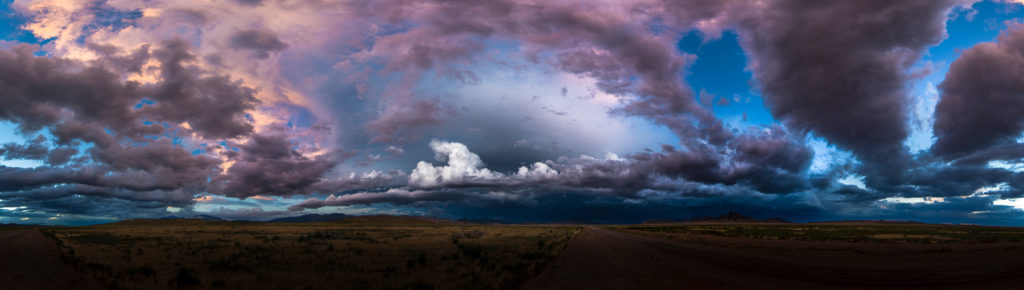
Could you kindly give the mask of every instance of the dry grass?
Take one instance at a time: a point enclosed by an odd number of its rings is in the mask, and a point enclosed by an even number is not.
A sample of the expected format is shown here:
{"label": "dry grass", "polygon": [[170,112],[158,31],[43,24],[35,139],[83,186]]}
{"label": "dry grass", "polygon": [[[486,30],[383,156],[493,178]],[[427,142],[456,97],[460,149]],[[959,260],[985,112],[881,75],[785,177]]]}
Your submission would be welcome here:
{"label": "dry grass", "polygon": [[832,261],[849,261],[859,263],[904,263],[918,265],[925,265],[955,261],[971,261],[983,264],[987,261],[1001,261],[1024,254],[1024,228],[919,224],[854,224],[846,223],[830,224],[826,223],[808,224],[719,224],[682,223],[678,224],[632,225],[610,226],[611,229],[637,235],[728,251],[745,252],[758,255],[784,257],[788,260],[803,259],[820,259]]}
{"label": "dry grass", "polygon": [[17,231],[23,230],[27,228],[31,228],[28,226],[0,226],[0,234]]}
{"label": "dry grass", "polygon": [[65,258],[112,288],[184,288],[303,289],[501,289],[514,288],[536,273],[563,249],[580,228],[569,226],[470,225],[418,219],[387,217],[371,217],[324,223],[265,223],[215,222],[195,220],[164,220],[132,221],[99,226],[46,229],[48,233],[57,239]]}
{"label": "dry grass", "polygon": [[777,240],[849,242],[890,242],[934,244],[939,243],[1024,243],[1024,228],[1006,227],[960,226],[925,224],[830,224],[826,223],[812,224],[721,224],[682,223],[676,224],[632,225],[611,227],[620,230],[632,230],[656,233],[668,233],[713,236]]}

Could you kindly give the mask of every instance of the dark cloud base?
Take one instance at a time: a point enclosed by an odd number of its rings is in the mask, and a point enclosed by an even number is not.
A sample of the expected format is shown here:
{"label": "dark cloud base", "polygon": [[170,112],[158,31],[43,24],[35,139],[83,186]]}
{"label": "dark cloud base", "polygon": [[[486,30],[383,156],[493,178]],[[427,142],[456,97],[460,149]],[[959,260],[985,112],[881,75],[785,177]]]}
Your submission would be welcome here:
{"label": "dark cloud base", "polygon": [[[991,161],[1024,162],[1021,72],[1024,68],[1024,28],[1014,23],[993,42],[969,47],[949,68],[934,115],[936,143],[930,150],[912,154],[903,144],[910,133],[908,85],[916,76],[910,71],[929,48],[943,41],[950,12],[973,1],[851,1],[847,2],[769,1],[649,1],[607,4],[505,0],[491,1],[389,0],[344,3],[351,28],[366,24],[373,28],[332,53],[346,56],[331,67],[347,75],[328,87],[345,87],[345,96],[316,102],[370,109],[336,118],[347,136],[366,144],[356,149],[319,141],[331,128],[296,129],[295,123],[265,125],[255,116],[283,106],[258,97],[280,94],[248,82],[217,53],[204,55],[196,43],[175,37],[127,49],[82,38],[83,48],[100,57],[92,62],[37,54],[38,46],[14,45],[0,50],[0,119],[14,123],[28,142],[0,144],[0,158],[40,161],[42,168],[0,167],[0,200],[2,216],[53,214],[123,218],[164,215],[169,206],[189,212],[199,194],[244,199],[259,196],[310,198],[286,208],[297,211],[348,206],[386,205],[412,208],[431,215],[547,222],[639,222],[646,219],[679,219],[737,211],[760,218],[776,216],[798,221],[835,218],[885,218],[1006,224],[1015,222],[1020,210],[994,204],[995,200],[1023,196],[1024,177],[1015,170],[988,166]],[[423,83],[438,79],[472,87],[486,81],[471,66],[480,61],[509,64],[489,54],[494,43],[514,43],[517,58],[560,72],[593,79],[596,90],[616,96],[620,104],[607,113],[620,117],[638,117],[670,130],[679,142],[656,149],[600,159],[587,156],[531,160],[541,155],[522,150],[499,156],[493,170],[460,142],[430,142],[441,165],[420,161],[415,167],[392,164],[388,171],[373,167],[403,155],[409,158],[423,152],[407,145],[441,131],[461,110],[443,95],[423,93]],[[770,113],[782,123],[749,128],[731,128],[698,99],[684,77],[695,56],[678,51],[676,36],[697,29],[709,38],[733,30],[750,61],[748,67]],[[260,26],[232,27],[218,43],[250,62],[271,65],[303,43],[286,41],[290,35]],[[811,173],[814,152],[806,142],[812,135],[853,154],[847,163]],[[285,212],[257,208],[224,210],[228,216],[275,216]],[[192,10],[195,21],[180,24],[200,30],[215,16]],[[238,9],[266,8],[278,4],[261,1],[224,2]],[[894,203],[894,199],[944,198],[936,203]],[[863,176],[864,187],[840,183],[840,177]],[[155,82],[132,81],[139,74],[157,75]],[[546,113],[566,117],[570,113],[545,107]],[[367,174],[343,174],[367,167]]]}

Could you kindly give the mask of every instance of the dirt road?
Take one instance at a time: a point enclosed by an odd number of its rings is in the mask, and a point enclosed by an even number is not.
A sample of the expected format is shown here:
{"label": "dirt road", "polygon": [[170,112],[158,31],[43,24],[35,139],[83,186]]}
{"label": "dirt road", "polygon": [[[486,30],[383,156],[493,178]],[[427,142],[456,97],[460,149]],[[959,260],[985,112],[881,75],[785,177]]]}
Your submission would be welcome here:
{"label": "dirt road", "polygon": [[75,272],[73,268],[61,261],[58,248],[54,241],[44,235],[40,230],[33,228],[18,230],[13,230],[0,232],[0,289],[101,289],[95,282]]}
{"label": "dirt road", "polygon": [[522,289],[664,289],[807,288],[882,288],[886,287],[965,288],[1020,288],[1024,283],[1024,257],[1007,257],[1000,259],[897,263],[864,262],[856,259],[826,259],[746,251],[652,238],[591,227],[582,232],[572,241],[559,260],[538,277],[526,283]]}

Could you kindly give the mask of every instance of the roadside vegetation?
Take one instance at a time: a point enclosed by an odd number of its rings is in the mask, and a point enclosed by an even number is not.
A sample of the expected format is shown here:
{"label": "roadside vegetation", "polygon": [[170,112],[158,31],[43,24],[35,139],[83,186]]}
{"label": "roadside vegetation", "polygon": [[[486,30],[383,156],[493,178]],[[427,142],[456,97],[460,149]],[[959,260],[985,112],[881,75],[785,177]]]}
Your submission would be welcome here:
{"label": "roadside vegetation", "polygon": [[1024,228],[1004,227],[936,225],[932,224],[661,224],[657,225],[635,225],[614,227],[615,229],[662,233],[702,235],[777,240],[814,241],[911,243],[937,244],[946,243],[1024,243]]}
{"label": "roadside vegetation", "polygon": [[956,225],[946,225],[903,223],[882,223],[862,222],[858,223],[759,224],[737,224],[691,223],[644,225],[612,226],[613,230],[659,239],[712,251],[722,251],[775,257],[788,261],[820,259],[837,264],[844,262],[855,263],[877,263],[890,266],[904,264],[909,268],[922,265],[936,265],[958,261],[980,263],[1001,263],[1024,254],[1024,228]]}
{"label": "roadside vegetation", "polygon": [[137,220],[87,227],[57,227],[44,229],[60,246],[63,259],[112,288],[135,289],[144,288],[342,289],[513,289],[537,273],[566,247],[569,240],[582,229],[575,226],[474,225],[415,218],[379,216],[351,218],[334,222],[308,223],[268,223],[189,220]]}

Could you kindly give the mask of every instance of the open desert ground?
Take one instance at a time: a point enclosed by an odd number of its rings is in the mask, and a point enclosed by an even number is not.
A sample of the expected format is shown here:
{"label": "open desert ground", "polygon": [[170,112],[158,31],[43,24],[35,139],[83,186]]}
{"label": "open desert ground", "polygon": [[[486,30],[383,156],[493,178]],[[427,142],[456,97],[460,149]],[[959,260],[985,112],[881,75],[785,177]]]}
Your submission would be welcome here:
{"label": "open desert ground", "polygon": [[872,223],[775,224],[769,223],[681,223],[629,225],[483,225],[429,219],[385,216],[352,218],[332,222],[274,223],[179,220],[137,220],[86,227],[16,227],[0,229],[0,253],[5,257],[0,265],[0,289],[78,288],[91,289],[461,289],[675,289],[828,288],[1016,288],[1024,284],[1024,228]]}

